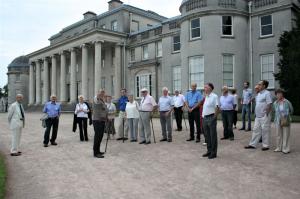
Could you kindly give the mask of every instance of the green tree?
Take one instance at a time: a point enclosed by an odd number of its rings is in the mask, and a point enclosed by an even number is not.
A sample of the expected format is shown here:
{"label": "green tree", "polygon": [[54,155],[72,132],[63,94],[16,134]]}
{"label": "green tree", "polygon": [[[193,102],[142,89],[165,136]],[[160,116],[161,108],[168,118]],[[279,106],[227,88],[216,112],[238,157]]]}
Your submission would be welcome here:
{"label": "green tree", "polygon": [[8,84],[7,84],[3,87],[2,91],[3,89],[2,93],[3,91],[3,96],[6,97],[8,97]]}
{"label": "green tree", "polygon": [[300,13],[297,13],[293,29],[290,31],[286,31],[281,35],[280,40],[278,45],[280,57],[280,60],[278,64],[279,68],[279,72],[274,75],[275,79],[279,81],[280,87],[286,91],[286,98],[290,100],[293,105],[295,110],[295,114],[300,115],[300,102],[299,104],[300,96]]}

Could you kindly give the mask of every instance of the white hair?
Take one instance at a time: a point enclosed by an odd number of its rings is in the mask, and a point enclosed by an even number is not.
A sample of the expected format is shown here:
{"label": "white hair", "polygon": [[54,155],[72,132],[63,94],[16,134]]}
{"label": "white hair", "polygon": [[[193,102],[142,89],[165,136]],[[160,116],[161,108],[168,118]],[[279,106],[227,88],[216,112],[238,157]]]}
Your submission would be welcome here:
{"label": "white hair", "polygon": [[51,100],[54,96],[56,99],[57,96],[52,94],[50,97]]}
{"label": "white hair", "polygon": [[17,94],[16,97],[22,97],[23,99],[23,95],[21,94]]}
{"label": "white hair", "polygon": [[78,99],[83,98],[84,100],[84,96],[83,95],[79,95],[78,98]]}
{"label": "white hair", "polygon": [[169,91],[167,87],[163,87],[162,90],[163,91]]}

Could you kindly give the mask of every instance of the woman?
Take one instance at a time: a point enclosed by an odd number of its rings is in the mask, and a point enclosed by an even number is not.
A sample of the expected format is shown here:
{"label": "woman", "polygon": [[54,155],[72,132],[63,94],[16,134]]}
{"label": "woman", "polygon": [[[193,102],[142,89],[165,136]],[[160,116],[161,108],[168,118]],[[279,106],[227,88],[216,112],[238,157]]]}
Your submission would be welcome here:
{"label": "woman", "polygon": [[128,96],[129,102],[127,102],[125,111],[126,113],[127,120],[129,125],[130,134],[131,138],[131,142],[137,142],[138,126],[139,118],[139,114],[138,103],[133,99],[133,95],[132,94]]}
{"label": "woman", "polygon": [[274,121],[277,134],[277,148],[273,151],[276,152],[282,152],[286,154],[290,152],[290,136],[291,120],[291,116],[293,113],[293,107],[291,103],[286,99],[284,97],[284,91],[281,89],[276,89],[275,94],[277,99],[273,104],[273,109],[275,113],[275,116]]}
{"label": "woman", "polygon": [[112,103],[112,97],[110,96],[106,96],[106,103],[105,103],[107,107],[108,111],[108,118],[106,130],[107,132],[105,133],[109,133],[108,135],[109,137],[109,134],[112,134],[113,138],[115,134],[115,129],[114,122],[116,111],[116,107],[114,103]]}
{"label": "woman", "polygon": [[237,127],[236,128],[237,121],[238,107],[238,95],[236,94],[236,90],[234,87],[231,92],[234,97],[236,104],[237,104],[234,111],[233,116],[233,123],[235,130]]}
{"label": "woman", "polygon": [[77,123],[79,124],[80,134],[80,140],[83,141],[88,141],[87,127],[87,123],[88,115],[89,111],[90,111],[86,103],[84,103],[84,98],[81,94],[78,98],[79,99],[79,103],[77,104],[75,109],[75,113],[77,116]]}

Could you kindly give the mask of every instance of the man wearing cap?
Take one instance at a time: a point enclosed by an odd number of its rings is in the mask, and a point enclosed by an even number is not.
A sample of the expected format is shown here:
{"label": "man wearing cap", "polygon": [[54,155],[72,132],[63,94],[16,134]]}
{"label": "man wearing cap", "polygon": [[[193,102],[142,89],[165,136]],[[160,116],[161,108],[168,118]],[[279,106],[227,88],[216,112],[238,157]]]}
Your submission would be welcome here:
{"label": "man wearing cap", "polygon": [[126,116],[126,112],[125,112],[127,101],[128,103],[127,91],[126,89],[122,89],[121,92],[121,96],[118,101],[119,113],[119,120],[118,133],[119,138],[116,139],[118,140],[128,140],[128,128]]}
{"label": "man wearing cap", "polygon": [[140,111],[139,126],[140,140],[141,140],[140,144],[151,144],[151,134],[150,121],[151,113],[157,106],[157,105],[154,99],[151,95],[148,94],[148,90],[145,88],[144,87],[141,91],[142,97],[139,113]]}
{"label": "man wearing cap", "polygon": [[185,104],[188,109],[188,115],[190,130],[190,138],[187,140],[185,141],[192,141],[195,139],[194,136],[195,131],[194,126],[194,122],[196,125],[197,133],[196,142],[200,142],[200,135],[202,131],[201,129],[200,122],[200,114],[199,107],[201,103],[203,98],[201,93],[197,91],[197,85],[198,84],[194,83],[192,84],[191,85],[191,91],[189,91],[186,95],[186,100]]}
{"label": "man wearing cap", "polygon": [[185,101],[185,99],[184,95],[180,94],[181,93],[177,90],[175,90],[175,96],[173,97],[174,105],[174,113],[176,121],[177,127],[177,131],[182,131],[182,120],[183,112],[183,108]]}

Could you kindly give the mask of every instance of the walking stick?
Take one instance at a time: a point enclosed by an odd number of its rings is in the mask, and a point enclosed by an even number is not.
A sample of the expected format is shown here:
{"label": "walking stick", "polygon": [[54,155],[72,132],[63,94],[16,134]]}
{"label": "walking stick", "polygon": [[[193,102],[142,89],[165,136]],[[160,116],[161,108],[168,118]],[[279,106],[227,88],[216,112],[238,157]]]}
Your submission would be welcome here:
{"label": "walking stick", "polygon": [[188,129],[186,122],[185,115],[184,114],[184,110],[183,112],[183,117],[186,129],[187,131]]}
{"label": "walking stick", "polygon": [[156,143],[155,135],[153,125],[152,116],[150,116],[150,123],[151,121],[153,135],[154,143]]}
{"label": "walking stick", "polygon": [[122,117],[123,129],[123,136],[122,134],[123,140],[123,144],[125,141],[125,136],[124,138],[125,132],[124,122],[125,124],[124,119],[124,117]]}
{"label": "walking stick", "polygon": [[[108,125],[107,124],[105,125],[105,130],[107,134],[107,140],[106,140],[105,152],[104,153],[106,153],[107,152],[108,140],[109,140],[109,129],[108,129]],[[107,123],[107,122],[106,122]],[[105,132],[104,132],[105,133]]]}

